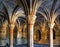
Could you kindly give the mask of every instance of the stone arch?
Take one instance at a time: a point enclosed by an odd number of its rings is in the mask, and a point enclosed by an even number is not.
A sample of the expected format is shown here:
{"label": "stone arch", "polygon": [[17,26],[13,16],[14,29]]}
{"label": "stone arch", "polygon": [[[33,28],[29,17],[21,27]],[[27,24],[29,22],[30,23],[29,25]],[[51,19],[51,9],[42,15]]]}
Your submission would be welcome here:
{"label": "stone arch", "polygon": [[26,22],[27,24],[25,17],[19,17],[19,19],[18,17],[21,28],[21,33],[20,31],[21,37],[21,44],[26,44],[27,42],[27,35],[26,37],[27,33],[27,26]]}
{"label": "stone arch", "polygon": [[41,34],[40,30],[37,30],[36,35],[36,39],[39,41],[41,38]]}
{"label": "stone arch", "polygon": [[33,36],[37,36],[35,38],[35,41],[40,41],[41,39],[41,32],[39,22],[36,22],[34,26],[35,26],[34,29],[34,33],[35,35]]}

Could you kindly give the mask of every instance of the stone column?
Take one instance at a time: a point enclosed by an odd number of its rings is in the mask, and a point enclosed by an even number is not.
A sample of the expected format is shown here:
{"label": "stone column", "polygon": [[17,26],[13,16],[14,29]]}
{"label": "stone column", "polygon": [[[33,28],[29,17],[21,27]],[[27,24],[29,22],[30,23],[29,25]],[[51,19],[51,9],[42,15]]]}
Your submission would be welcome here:
{"label": "stone column", "polygon": [[50,47],[53,47],[53,30],[55,23],[51,23],[53,24],[49,24],[50,30]]}
{"label": "stone column", "polygon": [[18,29],[17,34],[17,45],[22,44],[22,28],[18,28],[17,31]]}
{"label": "stone column", "polygon": [[1,33],[1,45],[4,46],[6,45],[6,29],[7,25],[3,24],[2,26]]}
{"label": "stone column", "polygon": [[27,29],[28,34],[28,38],[27,36],[28,40],[27,43],[28,41],[27,45],[28,43],[28,47],[33,47],[34,46],[33,43],[34,45],[33,36],[33,31],[34,33],[33,29],[36,17],[35,15],[31,16],[32,15],[28,15],[28,20],[27,18],[28,22],[28,26],[27,24],[28,30]]}
{"label": "stone column", "polygon": [[10,39],[10,47],[13,47],[13,30],[15,25],[14,24],[10,24],[9,27]]}

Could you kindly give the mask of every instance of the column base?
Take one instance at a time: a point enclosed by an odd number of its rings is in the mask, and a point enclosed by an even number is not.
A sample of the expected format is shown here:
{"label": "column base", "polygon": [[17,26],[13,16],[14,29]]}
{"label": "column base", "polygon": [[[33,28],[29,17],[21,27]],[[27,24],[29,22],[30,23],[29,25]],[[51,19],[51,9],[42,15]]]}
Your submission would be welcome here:
{"label": "column base", "polygon": [[10,45],[10,47],[13,47],[13,45]]}

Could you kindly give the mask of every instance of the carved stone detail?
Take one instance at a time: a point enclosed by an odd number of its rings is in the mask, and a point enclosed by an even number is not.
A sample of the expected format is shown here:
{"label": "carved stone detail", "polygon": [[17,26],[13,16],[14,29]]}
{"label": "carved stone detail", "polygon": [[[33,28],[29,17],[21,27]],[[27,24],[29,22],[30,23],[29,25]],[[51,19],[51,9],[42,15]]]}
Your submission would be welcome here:
{"label": "carved stone detail", "polygon": [[29,15],[28,18],[28,24],[34,24],[35,22],[36,16],[33,16]]}
{"label": "carved stone detail", "polygon": [[49,27],[52,28],[54,27],[55,23],[51,23],[53,24],[49,23]]}
{"label": "carved stone detail", "polygon": [[13,29],[14,29],[15,24],[14,26],[14,24],[10,24],[9,27]]}

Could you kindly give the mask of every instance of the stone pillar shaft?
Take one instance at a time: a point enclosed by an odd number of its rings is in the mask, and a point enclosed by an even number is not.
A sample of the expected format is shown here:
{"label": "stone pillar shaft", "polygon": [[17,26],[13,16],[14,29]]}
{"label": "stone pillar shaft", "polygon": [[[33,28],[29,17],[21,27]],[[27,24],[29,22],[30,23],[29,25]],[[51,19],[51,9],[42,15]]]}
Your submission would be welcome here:
{"label": "stone pillar shaft", "polygon": [[1,33],[1,45],[4,46],[6,45],[6,25],[3,24],[2,26]]}
{"label": "stone pillar shaft", "polygon": [[17,45],[20,44],[22,44],[22,34],[21,29],[18,29],[17,34]]}
{"label": "stone pillar shaft", "polygon": [[10,24],[9,27],[10,39],[10,47],[13,47],[13,34],[14,24]]}
{"label": "stone pillar shaft", "polygon": [[50,28],[50,47],[53,47],[53,28]]}
{"label": "stone pillar shaft", "polygon": [[27,29],[28,33],[28,42],[27,40],[28,44],[28,47],[33,47],[34,46],[33,43],[34,45],[33,38],[33,29],[36,17],[37,16],[34,16],[28,15],[28,26],[27,24],[28,28],[28,31]]}
{"label": "stone pillar shaft", "polygon": [[33,47],[33,25],[28,25],[28,45],[29,47]]}
{"label": "stone pillar shaft", "polygon": [[53,47],[53,30],[55,23],[51,23],[49,24],[50,30],[50,47]]}

